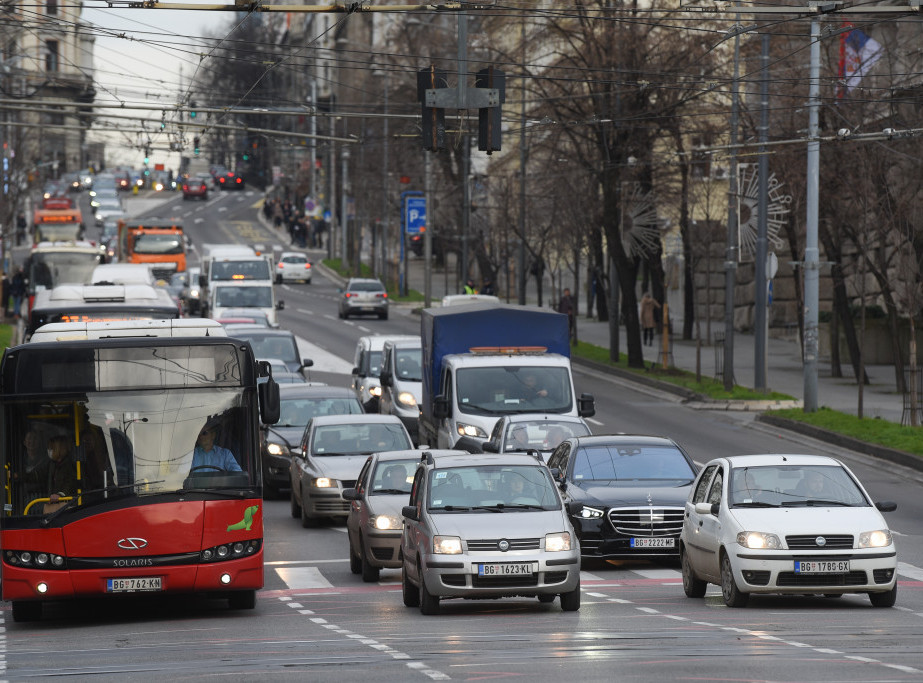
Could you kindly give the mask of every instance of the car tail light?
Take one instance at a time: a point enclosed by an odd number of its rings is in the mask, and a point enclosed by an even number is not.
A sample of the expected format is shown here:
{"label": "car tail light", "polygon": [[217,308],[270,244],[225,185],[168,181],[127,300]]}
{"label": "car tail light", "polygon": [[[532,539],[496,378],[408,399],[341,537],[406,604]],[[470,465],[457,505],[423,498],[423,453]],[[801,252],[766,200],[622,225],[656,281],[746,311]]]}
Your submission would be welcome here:
{"label": "car tail light", "polygon": [[183,191],[188,191],[189,187],[188,185],[184,184],[182,187]]}
{"label": "car tail light", "polygon": [[354,294],[347,292],[344,295],[344,297],[348,299],[349,298],[353,296],[354,296]]}
{"label": "car tail light", "polygon": [[305,269],[308,270],[312,267],[310,262],[305,264]]}
{"label": "car tail light", "polygon": [[387,298],[387,293],[377,293],[376,296],[376,298]]}
{"label": "car tail light", "polygon": [[279,270],[284,268],[284,265],[281,261],[278,265]]}
{"label": "car tail light", "polygon": [[242,182],[241,178],[237,178],[236,181],[238,184]]}

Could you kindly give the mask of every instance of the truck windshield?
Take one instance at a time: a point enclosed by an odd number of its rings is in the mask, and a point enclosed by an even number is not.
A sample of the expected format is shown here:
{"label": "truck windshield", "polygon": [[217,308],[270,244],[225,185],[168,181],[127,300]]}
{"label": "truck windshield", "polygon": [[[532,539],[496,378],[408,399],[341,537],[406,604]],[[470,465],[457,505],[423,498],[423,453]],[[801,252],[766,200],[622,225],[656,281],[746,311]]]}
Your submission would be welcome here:
{"label": "truck windshield", "polygon": [[460,368],[457,373],[457,403],[461,412],[479,415],[498,415],[531,412],[566,413],[573,410],[572,390],[569,371],[566,367],[528,366],[489,366],[472,368]]}
{"label": "truck windshield", "polygon": [[204,490],[239,489],[258,485],[258,467],[252,460],[250,421],[244,417],[252,413],[251,397],[238,387],[217,388],[87,392],[71,400],[47,398],[17,401],[4,406],[5,428],[12,443],[21,445],[8,453],[8,516],[41,516],[55,512],[63,506],[48,500],[52,493],[63,493],[68,507],[76,509],[114,498],[173,493],[189,489]]}
{"label": "truck windshield", "polygon": [[210,279],[217,281],[242,280],[272,280],[268,261],[263,259],[216,261],[211,264]]}
{"label": "truck windshield", "polygon": [[233,286],[217,287],[216,292],[216,306],[223,308],[251,307],[256,308],[273,308],[272,295],[272,285],[264,286]]}
{"label": "truck windshield", "polygon": [[183,254],[183,245],[181,236],[173,234],[160,234],[142,233],[135,237],[133,249],[135,253],[142,254],[153,254],[157,255],[164,254]]}

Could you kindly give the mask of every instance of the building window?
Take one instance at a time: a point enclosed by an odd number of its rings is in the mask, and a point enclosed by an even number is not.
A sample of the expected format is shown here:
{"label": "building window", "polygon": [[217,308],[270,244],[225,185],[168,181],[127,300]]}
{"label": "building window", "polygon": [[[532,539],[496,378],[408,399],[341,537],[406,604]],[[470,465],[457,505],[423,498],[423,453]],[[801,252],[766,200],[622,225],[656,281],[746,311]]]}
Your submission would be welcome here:
{"label": "building window", "polygon": [[51,16],[56,16],[58,13],[58,5],[57,0],[46,0],[46,15]]}
{"label": "building window", "polygon": [[46,72],[57,72],[59,68],[59,43],[55,40],[48,40],[46,43]]}

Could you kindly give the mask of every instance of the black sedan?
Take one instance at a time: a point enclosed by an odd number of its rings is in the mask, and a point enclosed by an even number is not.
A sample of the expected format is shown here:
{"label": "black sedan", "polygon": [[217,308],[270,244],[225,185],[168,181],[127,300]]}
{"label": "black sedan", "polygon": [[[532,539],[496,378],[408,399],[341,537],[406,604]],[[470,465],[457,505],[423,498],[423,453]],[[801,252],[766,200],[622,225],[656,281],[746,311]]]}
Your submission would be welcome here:
{"label": "black sedan", "polygon": [[308,358],[301,358],[296,338],[291,332],[276,328],[270,328],[257,324],[227,324],[224,328],[229,336],[249,342],[257,360],[279,359],[284,363],[289,372],[301,373],[307,379],[306,369],[313,365],[313,361]]}
{"label": "black sedan", "polygon": [[311,386],[303,384],[280,385],[280,418],[276,424],[261,426],[261,457],[265,498],[276,497],[281,489],[290,487],[290,458],[292,451],[298,448],[307,423],[312,417],[324,415],[359,414],[364,412],[356,394],[351,388],[324,386]]}
{"label": "black sedan", "polygon": [[683,524],[684,505],[697,471],[692,459],[671,439],[652,436],[609,435],[570,438],[562,442],[547,460],[558,481],[566,504],[573,501],[583,504],[582,511],[570,517],[581,544],[581,555],[585,558],[610,559],[648,559],[660,557],[678,558],[678,540]]}
{"label": "black sedan", "polygon": [[215,184],[222,190],[240,190],[244,189],[245,185],[243,178],[236,173],[231,171],[225,171],[225,172],[215,176]]}

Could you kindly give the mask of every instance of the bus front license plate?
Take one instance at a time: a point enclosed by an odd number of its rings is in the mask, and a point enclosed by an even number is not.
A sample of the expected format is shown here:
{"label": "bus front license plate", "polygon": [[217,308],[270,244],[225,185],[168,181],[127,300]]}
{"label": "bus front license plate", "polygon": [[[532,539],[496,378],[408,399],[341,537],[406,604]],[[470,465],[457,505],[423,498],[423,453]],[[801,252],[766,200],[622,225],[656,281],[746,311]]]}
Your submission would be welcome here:
{"label": "bus front license plate", "polygon": [[125,592],[137,592],[162,591],[162,577],[128,577],[126,578],[117,578],[107,579],[107,585],[106,592],[112,593]]}

